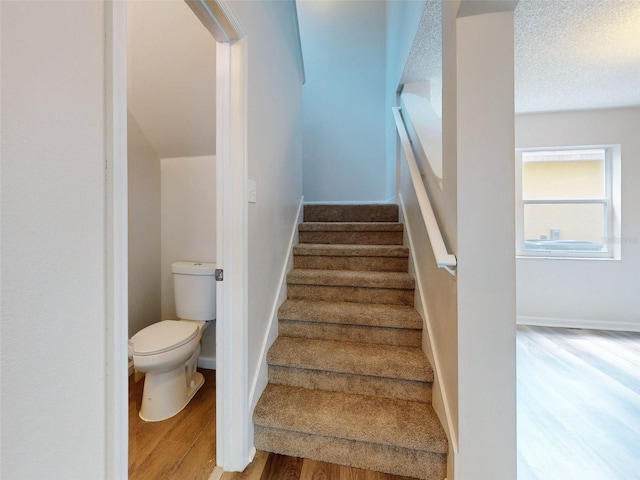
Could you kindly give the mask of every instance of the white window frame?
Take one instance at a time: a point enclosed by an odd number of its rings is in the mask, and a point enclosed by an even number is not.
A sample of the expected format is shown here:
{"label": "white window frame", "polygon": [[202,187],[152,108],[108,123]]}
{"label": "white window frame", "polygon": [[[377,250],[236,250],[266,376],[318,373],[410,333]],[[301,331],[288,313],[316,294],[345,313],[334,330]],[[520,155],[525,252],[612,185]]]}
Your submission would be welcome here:
{"label": "white window frame", "polygon": [[[516,256],[520,258],[589,259],[620,260],[620,242],[615,240],[620,238],[621,213],[620,204],[620,178],[621,150],[619,145],[582,145],[574,146],[523,148],[516,149],[516,180],[515,184],[516,202]],[[605,199],[527,200],[523,200],[522,179],[523,153],[574,151],[603,149],[605,153]],[[528,204],[602,204],[606,207],[603,210],[605,230],[602,241],[605,247],[605,251],[554,250],[525,250],[524,240],[524,207]]]}

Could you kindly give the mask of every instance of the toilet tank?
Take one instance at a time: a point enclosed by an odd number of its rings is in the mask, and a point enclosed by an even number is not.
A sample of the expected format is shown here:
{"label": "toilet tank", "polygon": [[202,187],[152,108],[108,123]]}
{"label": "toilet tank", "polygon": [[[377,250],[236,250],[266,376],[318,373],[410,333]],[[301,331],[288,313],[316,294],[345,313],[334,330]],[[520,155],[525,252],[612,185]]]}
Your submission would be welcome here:
{"label": "toilet tank", "polygon": [[172,263],[172,269],[174,285],[174,293],[176,308],[176,314],[179,319],[205,321],[214,320],[216,316],[216,306],[215,263],[195,262],[179,261]]}

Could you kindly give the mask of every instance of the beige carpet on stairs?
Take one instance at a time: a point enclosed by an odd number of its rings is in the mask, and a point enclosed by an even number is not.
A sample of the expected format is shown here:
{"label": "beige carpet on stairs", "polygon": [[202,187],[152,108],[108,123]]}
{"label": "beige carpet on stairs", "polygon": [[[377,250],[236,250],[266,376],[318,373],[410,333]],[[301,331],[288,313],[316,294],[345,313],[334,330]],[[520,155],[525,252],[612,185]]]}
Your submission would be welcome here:
{"label": "beige carpet on stairs", "polygon": [[279,335],[268,353],[269,382],[254,411],[255,443],[257,449],[429,480],[444,480],[449,443],[430,403],[434,373],[422,350],[422,321],[413,307],[415,281],[407,272],[409,251],[402,245],[403,227],[398,221],[397,205],[306,205],[304,212],[305,223],[299,226],[300,244],[294,248],[294,268],[287,277],[288,298],[279,310]]}

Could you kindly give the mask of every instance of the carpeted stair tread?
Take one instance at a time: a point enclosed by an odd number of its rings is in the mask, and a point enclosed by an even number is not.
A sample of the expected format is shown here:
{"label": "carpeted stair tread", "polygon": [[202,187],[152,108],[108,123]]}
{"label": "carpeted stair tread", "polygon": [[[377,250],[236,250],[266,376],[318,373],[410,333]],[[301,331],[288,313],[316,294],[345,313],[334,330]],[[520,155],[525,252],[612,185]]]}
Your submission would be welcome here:
{"label": "carpeted stair tread", "polygon": [[344,222],[379,221],[397,222],[399,217],[399,212],[398,205],[392,204],[373,204],[351,205],[332,205],[314,204],[314,205],[304,205],[304,221],[311,221],[322,222],[331,221],[336,222],[340,221]]}
{"label": "carpeted stair tread", "polygon": [[268,384],[254,411],[254,422],[260,426],[310,434],[391,446],[421,451],[440,453],[448,453],[448,443],[443,430],[431,406],[424,403],[302,388]]}
{"label": "carpeted stair tread", "polygon": [[342,341],[288,337],[281,336],[277,338],[268,353],[267,358],[268,364],[295,368],[378,377],[394,378],[404,380],[432,382],[434,377],[432,369],[421,348],[349,342]]}
{"label": "carpeted stair tread", "polygon": [[287,276],[287,283],[290,285],[312,285],[335,286],[394,289],[409,289],[413,290],[415,287],[415,280],[407,272],[384,272],[308,269],[294,269]]}
{"label": "carpeted stair tread", "polygon": [[409,256],[409,252],[408,247],[392,245],[352,245],[346,244],[342,245],[324,244],[300,244],[293,247],[293,251],[294,255],[312,256],[339,256],[392,257],[398,257],[405,258]]}
{"label": "carpeted stair tread", "polygon": [[[391,474],[391,478],[397,478],[396,475],[424,480],[444,480],[447,475],[447,455],[433,452],[419,451],[379,444],[361,442],[333,437],[327,437],[285,430],[277,429],[255,425],[255,445],[257,449],[294,457],[302,457],[324,462],[387,473]],[[379,478],[383,476],[373,474],[366,477]],[[319,475],[317,479],[328,478],[324,475]]]}
{"label": "carpeted stair tread", "polygon": [[402,232],[404,228],[403,224],[399,223],[385,222],[304,222],[298,226],[299,232]]}
{"label": "carpeted stair tread", "polygon": [[302,321],[371,326],[422,330],[423,324],[422,320],[414,307],[401,305],[371,304],[360,304],[349,302],[326,302],[305,300],[287,299],[279,309],[278,318],[282,320]]}

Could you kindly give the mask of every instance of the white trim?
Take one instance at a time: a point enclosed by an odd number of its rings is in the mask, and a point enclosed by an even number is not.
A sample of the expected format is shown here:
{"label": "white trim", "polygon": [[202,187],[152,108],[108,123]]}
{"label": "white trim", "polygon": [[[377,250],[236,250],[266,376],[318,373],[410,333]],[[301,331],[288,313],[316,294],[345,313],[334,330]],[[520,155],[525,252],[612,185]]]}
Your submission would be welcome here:
{"label": "white trim", "polygon": [[623,331],[636,332],[640,332],[640,322],[618,321],[607,321],[592,319],[577,319],[524,316],[518,315],[516,319],[516,325],[542,326],[547,327],[570,328]]}
{"label": "white trim", "polygon": [[128,474],[128,284],[128,251],[127,114],[126,49],[126,2],[105,2],[105,111],[106,115],[105,146],[106,197],[105,201],[106,217],[106,254],[105,258],[106,282],[106,317],[105,321],[106,341],[105,371],[106,379],[106,421],[105,478],[127,478]]}
{"label": "white trim", "polygon": [[[441,394],[446,417],[447,429],[452,449],[457,453],[459,452],[458,441],[453,422],[447,391],[443,375],[441,373],[440,360],[439,362],[440,355],[438,347],[433,341],[434,337],[431,324],[426,309],[427,303],[421,281],[420,268],[415,262],[415,256],[410,253],[410,256],[414,270],[419,274],[415,274],[416,286],[420,300],[421,310],[419,313],[427,330],[428,339],[433,358],[433,367],[435,375],[435,382],[438,382],[441,386],[439,390]],[[406,237],[408,241],[410,252],[417,251],[413,241],[411,228],[407,220],[406,211],[402,195],[400,192],[398,196],[406,233]]]}
{"label": "white trim", "polygon": [[245,36],[242,26],[229,1],[225,0],[184,0],[218,43],[227,43],[234,42]]}
{"label": "white trim", "polygon": [[302,222],[304,201],[304,197],[301,197],[296,216],[292,228],[287,250],[288,254],[281,270],[279,285],[270,311],[269,324],[264,337],[258,359],[258,363],[249,396],[250,402],[250,411],[253,411],[258,400],[268,382],[268,368],[266,360],[266,355],[268,350],[278,334],[278,308],[283,303],[286,298],[287,289],[286,278],[288,272],[292,269],[293,263],[293,246],[298,242],[298,224]]}
{"label": "white trim", "polygon": [[216,358],[203,357],[199,357],[197,363],[198,368],[201,368],[211,370],[216,370],[217,365],[216,360]]}
{"label": "white trim", "polygon": [[224,270],[224,281],[217,283],[217,318],[221,320],[216,322],[217,352],[216,356],[217,364],[216,387],[218,393],[216,407],[217,424],[216,453],[217,464],[227,471],[243,471],[250,461],[250,452],[252,448],[251,419],[248,409],[248,318],[247,310],[248,272],[247,262],[248,252],[247,166],[246,149],[247,45],[248,40],[244,38],[232,44],[218,42],[216,56],[216,131],[217,159],[216,163],[217,193],[216,264]]}
{"label": "white trim", "polygon": [[208,479],[209,480],[220,480],[223,474],[224,474],[224,470],[220,466],[216,465],[213,470]]}
{"label": "white trim", "polygon": [[236,41],[246,36],[246,34],[242,25],[232,5],[232,2],[228,0],[214,0],[220,10],[219,14],[229,25],[227,33],[230,37],[230,42]]}
{"label": "white trim", "polygon": [[305,201],[304,204],[307,205],[371,205],[394,204],[396,200],[395,196],[385,200],[357,201]]}
{"label": "white trim", "polygon": [[[620,193],[621,189],[620,178],[620,157],[621,149],[619,144],[604,144],[600,145],[563,146],[516,148],[515,153],[515,172],[516,176],[515,189],[516,237],[516,258],[570,259],[589,260],[620,260],[621,250],[618,245],[607,243],[606,239],[620,237]],[[603,204],[603,226],[606,230],[603,234],[603,243],[608,249],[603,252],[598,251],[546,250],[525,249],[524,226],[524,205],[577,205],[579,204],[589,205],[594,204]],[[581,155],[589,154],[586,159],[592,158],[594,153],[600,151],[604,152],[602,160],[605,166],[605,198],[593,199],[582,199],[578,198],[553,200],[546,199],[524,200],[522,188],[524,156],[529,153],[538,154],[536,158],[529,161],[540,161],[548,158],[548,161],[579,161]],[[560,153],[566,151],[566,158]]]}

